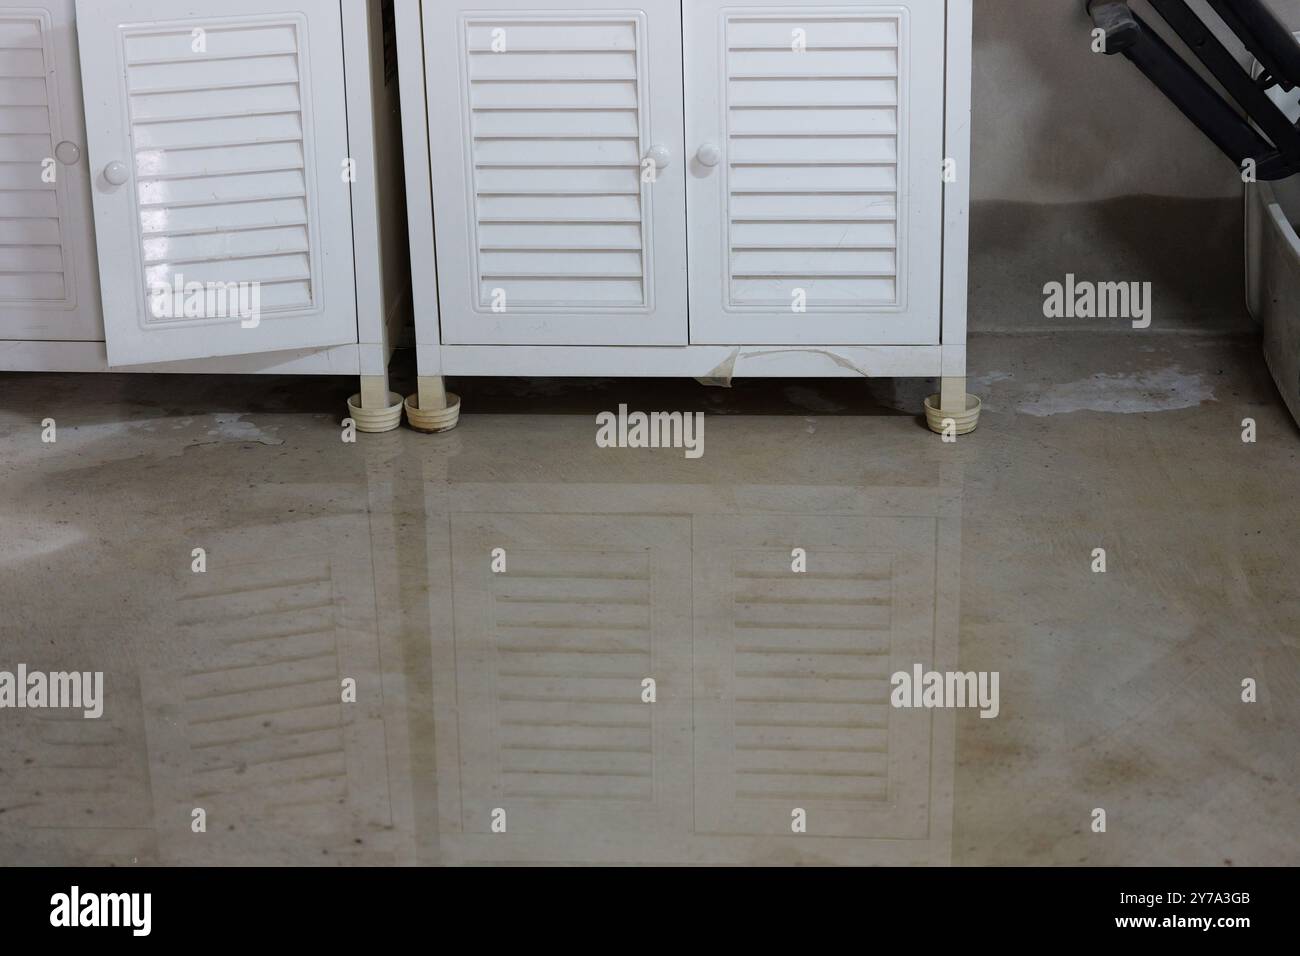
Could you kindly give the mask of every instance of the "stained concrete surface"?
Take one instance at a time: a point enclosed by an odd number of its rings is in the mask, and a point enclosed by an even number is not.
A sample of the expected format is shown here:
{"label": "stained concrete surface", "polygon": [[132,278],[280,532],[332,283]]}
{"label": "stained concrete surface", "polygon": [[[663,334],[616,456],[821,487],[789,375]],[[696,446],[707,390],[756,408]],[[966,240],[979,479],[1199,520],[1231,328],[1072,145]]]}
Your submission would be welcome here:
{"label": "stained concrete surface", "polygon": [[[54,711],[0,710],[0,861],[6,864],[620,862],[1293,865],[1300,861],[1300,510],[1300,444],[1250,336],[1061,334],[976,337],[971,362],[987,409],[979,432],[946,446],[917,422],[925,381],[738,382],[728,391],[682,382],[460,381],[466,411],[458,431],[435,437],[403,432],[339,441],[347,380],[0,375],[0,667],[105,672],[106,714],[97,722]],[[884,674],[908,661],[1000,674],[1000,713],[895,711],[880,705]],[[706,412],[705,453],[596,448],[594,415],[618,407]],[[810,555],[806,583],[779,573],[794,546]],[[503,547],[514,573],[491,574],[492,548]],[[808,833],[790,833],[791,808],[808,810]],[[658,678],[658,701],[641,703],[642,677]],[[1241,702],[1242,679],[1258,680],[1258,703]],[[1259,442],[1242,443],[1242,419],[1257,421]],[[1091,572],[1094,548],[1107,549],[1107,573]],[[41,443],[43,419],[56,419],[57,443]],[[206,549],[207,572],[192,573],[193,548]],[[1094,808],[1107,810],[1107,832],[1091,832]],[[356,680],[356,703],[341,703],[343,679]],[[192,832],[194,809],[206,810],[206,833]],[[491,832],[495,810],[507,813],[506,833]]]}
{"label": "stained concrete surface", "polygon": [[1187,333],[1250,333],[1253,324],[1245,309],[1243,258],[1244,213],[1242,198],[1206,199],[1166,198],[1147,195],[1083,203],[1033,203],[1001,200],[972,203],[970,321],[973,332],[1033,331],[1058,332],[1065,330],[1107,333],[1131,331],[1131,318],[1048,318],[1043,315],[1044,285],[1064,282],[1071,273],[1080,282],[1150,283],[1151,323],[1156,331]]}

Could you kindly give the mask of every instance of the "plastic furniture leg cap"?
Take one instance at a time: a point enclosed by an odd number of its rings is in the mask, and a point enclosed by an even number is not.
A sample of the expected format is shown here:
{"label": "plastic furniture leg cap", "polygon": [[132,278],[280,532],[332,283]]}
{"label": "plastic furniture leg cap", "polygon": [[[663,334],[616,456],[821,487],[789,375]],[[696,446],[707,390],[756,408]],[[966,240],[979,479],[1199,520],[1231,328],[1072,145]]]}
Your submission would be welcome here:
{"label": "plastic furniture leg cap", "polygon": [[389,406],[382,409],[365,409],[361,407],[361,395],[355,395],[348,400],[349,415],[356,423],[357,431],[367,433],[382,433],[394,430],[400,426],[403,408],[402,398],[398,393],[388,393]]}
{"label": "plastic furniture leg cap", "polygon": [[955,426],[955,435],[966,435],[977,429],[982,409],[982,401],[976,396],[968,394],[964,396],[965,410],[940,410],[939,405],[941,399],[939,395],[934,395],[926,399],[924,404],[927,423],[930,429],[938,434],[944,434],[946,422],[950,420]]}
{"label": "plastic furniture leg cap", "polygon": [[418,406],[418,394],[406,398],[405,405],[408,423],[414,430],[430,434],[448,431],[457,426],[461,407],[460,398],[455,394],[447,393],[447,408],[423,412]]}

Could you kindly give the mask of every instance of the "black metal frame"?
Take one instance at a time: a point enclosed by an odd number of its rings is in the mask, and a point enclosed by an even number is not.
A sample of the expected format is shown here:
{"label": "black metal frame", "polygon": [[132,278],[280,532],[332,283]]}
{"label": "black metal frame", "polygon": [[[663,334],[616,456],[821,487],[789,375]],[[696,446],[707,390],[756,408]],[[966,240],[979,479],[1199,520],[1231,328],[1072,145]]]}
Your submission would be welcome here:
{"label": "black metal frame", "polygon": [[1104,32],[1107,55],[1123,54],[1145,75],[1240,168],[1253,160],[1257,180],[1266,181],[1283,179],[1300,172],[1300,131],[1268,96],[1266,91],[1278,85],[1287,92],[1300,85],[1300,45],[1261,0],[1207,0],[1218,17],[1237,35],[1265,70],[1255,81],[1184,0],[1148,0],[1154,8],[1245,113],[1245,117],[1233,107],[1129,7],[1127,0],[1087,0],[1086,7],[1096,27]]}

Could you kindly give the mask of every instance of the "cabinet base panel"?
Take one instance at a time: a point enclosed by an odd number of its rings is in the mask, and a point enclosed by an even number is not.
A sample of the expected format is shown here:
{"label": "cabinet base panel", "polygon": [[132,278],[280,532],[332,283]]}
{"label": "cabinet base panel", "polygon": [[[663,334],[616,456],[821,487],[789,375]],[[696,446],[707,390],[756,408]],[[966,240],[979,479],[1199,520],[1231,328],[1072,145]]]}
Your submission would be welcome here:
{"label": "cabinet base panel", "polygon": [[723,383],[734,378],[824,378],[965,376],[965,346],[695,346],[673,347],[637,346],[601,347],[543,346],[445,346],[420,348],[420,375],[589,377],[694,378]]}
{"label": "cabinet base panel", "polygon": [[0,371],[210,374],[283,374],[360,375],[360,346],[353,344],[320,349],[308,349],[153,364],[112,367],[108,364],[106,346],[101,342],[0,341]]}

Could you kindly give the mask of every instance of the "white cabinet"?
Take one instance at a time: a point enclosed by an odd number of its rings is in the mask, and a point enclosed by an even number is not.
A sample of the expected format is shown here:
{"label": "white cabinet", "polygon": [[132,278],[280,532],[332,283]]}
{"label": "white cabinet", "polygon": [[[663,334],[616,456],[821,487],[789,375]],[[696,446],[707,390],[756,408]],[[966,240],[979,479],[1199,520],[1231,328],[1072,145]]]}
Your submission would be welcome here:
{"label": "white cabinet", "polygon": [[971,13],[970,0],[749,0],[654,0],[631,10],[609,0],[398,0],[410,217],[422,404],[443,401],[443,375],[683,375],[725,380],[735,376],[902,375],[944,378],[942,409],[964,414]]}
{"label": "white cabinet", "polygon": [[396,107],[396,82],[385,82],[382,0],[195,0],[183,5],[154,0],[52,0],[39,4],[0,0],[0,214],[7,225],[0,249],[0,369],[87,370],[99,368],[353,373],[381,381],[362,389],[370,408],[388,395],[382,381],[405,299],[405,240],[398,216],[380,217],[381,207],[401,212],[400,151],[384,120]]}

